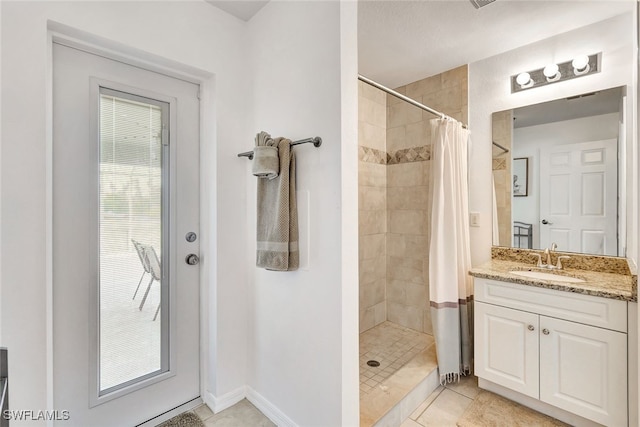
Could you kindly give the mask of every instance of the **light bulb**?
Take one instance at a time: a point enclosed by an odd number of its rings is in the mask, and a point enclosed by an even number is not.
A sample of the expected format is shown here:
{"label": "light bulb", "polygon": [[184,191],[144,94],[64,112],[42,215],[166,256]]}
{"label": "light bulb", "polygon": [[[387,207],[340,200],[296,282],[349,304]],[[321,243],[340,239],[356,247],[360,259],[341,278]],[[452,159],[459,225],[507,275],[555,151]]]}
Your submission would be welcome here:
{"label": "light bulb", "polygon": [[572,65],[574,69],[574,74],[578,75],[587,73],[590,69],[589,62],[589,57],[586,55],[582,55],[577,57],[572,61]]}
{"label": "light bulb", "polygon": [[552,82],[556,81],[560,79],[561,75],[559,72],[559,66],[556,64],[549,64],[544,68],[543,73],[545,76],[548,82]]}
{"label": "light bulb", "polygon": [[533,84],[533,81],[532,81],[529,73],[525,72],[519,74],[516,78],[516,82],[523,88],[529,86]]}

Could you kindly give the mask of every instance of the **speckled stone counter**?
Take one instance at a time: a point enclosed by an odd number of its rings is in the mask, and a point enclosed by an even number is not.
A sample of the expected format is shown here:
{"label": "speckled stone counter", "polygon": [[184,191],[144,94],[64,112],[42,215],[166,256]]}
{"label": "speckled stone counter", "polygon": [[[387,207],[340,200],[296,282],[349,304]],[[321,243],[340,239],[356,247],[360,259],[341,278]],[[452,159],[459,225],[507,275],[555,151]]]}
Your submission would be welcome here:
{"label": "speckled stone counter", "polygon": [[[572,257],[564,263],[566,267],[562,271],[541,269],[535,266],[536,260],[532,253],[541,253],[541,251],[503,248],[494,248],[492,260],[482,265],[472,268],[469,273],[471,276],[532,286],[628,301],[637,301],[637,274],[624,258],[602,257],[563,253],[555,253],[552,262],[560,255],[567,255]],[[586,282],[573,283],[525,277],[511,273],[517,270],[526,270],[546,272],[582,279]],[[586,267],[588,268],[575,268],[575,266]]]}

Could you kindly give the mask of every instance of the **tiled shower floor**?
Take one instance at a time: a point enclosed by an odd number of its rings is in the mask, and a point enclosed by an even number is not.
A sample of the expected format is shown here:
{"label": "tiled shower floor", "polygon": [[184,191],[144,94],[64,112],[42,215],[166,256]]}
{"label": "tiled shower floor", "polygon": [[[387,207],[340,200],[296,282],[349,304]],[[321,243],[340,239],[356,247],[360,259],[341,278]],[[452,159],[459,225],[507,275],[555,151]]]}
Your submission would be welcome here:
{"label": "tiled shower floor", "polygon": [[[360,334],[360,355],[359,359],[360,373],[360,393],[369,393],[380,386],[382,382],[391,376],[409,361],[426,348],[435,342],[431,335],[426,334],[388,322],[385,322]],[[369,360],[375,360],[381,364],[377,367],[372,367],[366,364]]]}

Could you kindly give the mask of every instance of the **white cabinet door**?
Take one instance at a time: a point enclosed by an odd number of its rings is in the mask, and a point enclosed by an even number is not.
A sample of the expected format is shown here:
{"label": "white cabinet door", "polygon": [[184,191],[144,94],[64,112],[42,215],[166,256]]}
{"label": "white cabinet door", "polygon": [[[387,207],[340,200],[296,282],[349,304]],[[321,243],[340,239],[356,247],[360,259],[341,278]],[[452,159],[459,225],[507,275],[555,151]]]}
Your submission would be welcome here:
{"label": "white cabinet door", "polygon": [[540,399],[545,402],[607,426],[627,426],[627,379],[626,375],[627,363],[627,339],[626,334],[567,321],[540,316]]}
{"label": "white cabinet door", "polygon": [[475,371],[477,376],[537,399],[539,395],[539,369],[538,358],[539,340],[538,329],[539,315],[488,304],[477,302],[475,306]]}

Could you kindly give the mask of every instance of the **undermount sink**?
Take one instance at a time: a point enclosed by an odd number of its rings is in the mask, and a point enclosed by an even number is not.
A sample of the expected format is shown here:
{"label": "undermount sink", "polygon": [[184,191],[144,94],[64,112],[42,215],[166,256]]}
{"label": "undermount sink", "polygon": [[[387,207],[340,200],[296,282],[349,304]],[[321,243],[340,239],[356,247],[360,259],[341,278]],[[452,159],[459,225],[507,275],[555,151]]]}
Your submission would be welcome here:
{"label": "undermount sink", "polygon": [[534,271],[524,271],[516,270],[514,271],[510,271],[511,274],[537,279],[543,280],[547,280],[559,282],[576,283],[582,283],[586,281],[579,278],[556,274],[550,272]]}

